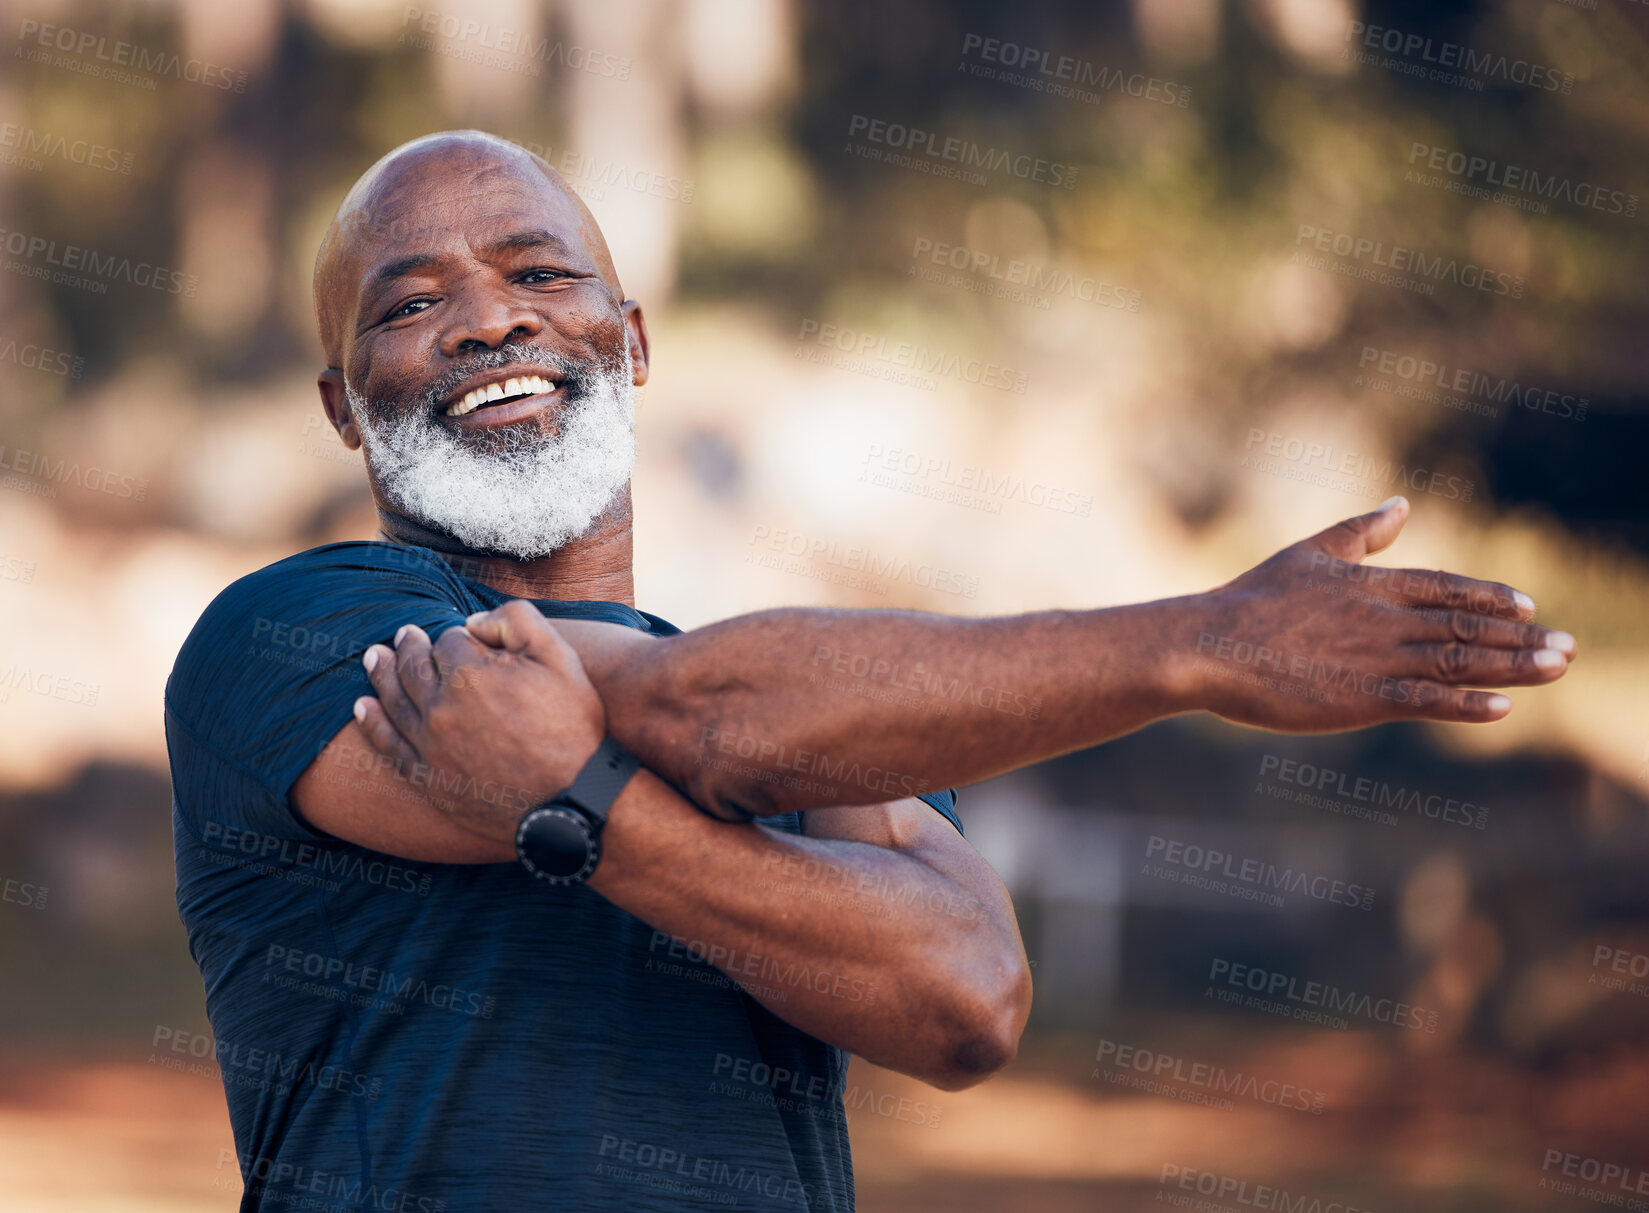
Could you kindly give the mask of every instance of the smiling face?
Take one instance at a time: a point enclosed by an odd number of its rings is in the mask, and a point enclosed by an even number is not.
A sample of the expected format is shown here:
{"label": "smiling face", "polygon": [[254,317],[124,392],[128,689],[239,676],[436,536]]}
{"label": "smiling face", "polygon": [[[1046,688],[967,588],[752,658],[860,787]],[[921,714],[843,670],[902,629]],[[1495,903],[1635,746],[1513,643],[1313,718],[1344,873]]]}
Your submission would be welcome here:
{"label": "smiling face", "polygon": [[633,388],[646,380],[647,335],[638,304],[624,299],[599,231],[583,206],[540,160],[493,137],[467,132],[434,136],[406,145],[375,165],[349,193],[324,243],[316,272],[316,305],[329,365],[319,379],[324,402],[346,445],[363,446],[378,507],[477,550],[529,559],[549,553],[584,531],[627,482],[633,461]]}

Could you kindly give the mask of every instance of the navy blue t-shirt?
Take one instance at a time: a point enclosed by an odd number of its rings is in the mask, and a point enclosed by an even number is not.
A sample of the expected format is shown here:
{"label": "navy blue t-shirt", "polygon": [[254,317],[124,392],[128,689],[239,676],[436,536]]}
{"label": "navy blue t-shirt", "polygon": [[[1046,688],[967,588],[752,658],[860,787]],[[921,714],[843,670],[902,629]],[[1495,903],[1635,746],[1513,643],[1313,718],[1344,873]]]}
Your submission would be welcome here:
{"label": "navy blue t-shirt", "polygon": [[[509,596],[460,576],[431,550],[364,541],[316,547],[239,579],[211,603],[181,649],[165,692],[165,724],[171,764],[178,906],[203,983],[246,1193],[241,1210],[290,1208],[428,1213],[491,1210],[852,1210],[852,1173],[843,1102],[847,1053],[792,1027],[746,994],[709,961],[584,887],[547,887],[514,863],[455,865],[410,862],[335,839],[304,824],[288,800],[291,787],[372,690],[359,657],[408,622],[435,636]],[[653,615],[611,602],[533,600],[546,616],[608,621],[664,637],[679,630]],[[863,980],[798,969],[777,984],[828,981],[847,997],[875,998]],[[922,797],[960,828],[951,791]],[[790,813],[766,824],[799,834],[800,816]],[[747,957],[744,972],[766,971],[762,957]]]}

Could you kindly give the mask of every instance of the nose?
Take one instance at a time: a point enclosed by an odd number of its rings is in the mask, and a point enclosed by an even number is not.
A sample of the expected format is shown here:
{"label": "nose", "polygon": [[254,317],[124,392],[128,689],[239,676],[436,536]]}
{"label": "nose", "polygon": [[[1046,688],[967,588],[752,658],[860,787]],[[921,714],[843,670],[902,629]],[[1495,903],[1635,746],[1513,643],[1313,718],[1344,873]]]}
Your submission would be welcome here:
{"label": "nose", "polygon": [[544,326],[543,318],[524,301],[512,297],[506,284],[495,281],[478,281],[479,274],[460,287],[451,323],[441,337],[440,350],[447,358],[483,349],[495,349],[511,341],[529,339],[540,333]]}

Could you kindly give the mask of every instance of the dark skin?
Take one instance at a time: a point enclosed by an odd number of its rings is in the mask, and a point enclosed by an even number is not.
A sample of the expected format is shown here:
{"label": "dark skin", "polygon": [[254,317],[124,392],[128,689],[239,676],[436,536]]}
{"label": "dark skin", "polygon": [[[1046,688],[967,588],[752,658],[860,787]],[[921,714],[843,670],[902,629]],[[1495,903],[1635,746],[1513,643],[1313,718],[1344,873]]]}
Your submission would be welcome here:
{"label": "dark skin", "polygon": [[[637,388],[648,382],[649,338],[640,303],[625,298],[608,250],[589,211],[547,164],[523,151],[513,156],[487,141],[452,136],[400,156],[392,170],[364,177],[347,198],[324,241],[315,276],[317,315],[328,364],[317,379],[324,409],[347,447],[360,448],[360,433],[345,396],[345,376],[369,400],[410,398],[466,353],[519,341],[587,362],[620,343],[628,343]],[[374,481],[382,539],[430,548],[465,560],[463,572],[509,593],[548,598],[633,602],[631,507],[628,487],[586,534],[531,563],[469,551],[450,537],[385,505]],[[553,432],[559,410],[547,408],[516,424]],[[459,324],[431,325],[430,308],[462,316]],[[509,238],[538,233],[551,239],[500,247]],[[447,230],[478,234],[473,248]],[[401,274],[380,280],[377,274],[401,262]],[[426,265],[406,267],[406,258],[437,257]],[[428,171],[432,164],[447,167],[446,177]],[[438,301],[428,288],[443,287]]]}
{"label": "dark skin", "polygon": [[[659,929],[680,937],[853,972],[879,984],[873,1005],[803,989],[767,1004],[798,1028],[944,1088],[969,1085],[1012,1058],[1029,1005],[1029,973],[1005,889],[969,846],[911,791],[965,784],[1112,738],[1173,713],[1205,709],[1242,724],[1293,732],[1333,731],[1398,719],[1496,721],[1511,705],[1483,688],[1541,684],[1564,673],[1574,640],[1531,623],[1533,604],[1508,587],[1430,571],[1369,570],[1359,562],[1393,542],[1408,513],[1403,500],[1297,543],[1227,585],[1201,595],[1120,608],[967,620],[914,612],[793,609],[761,612],[662,640],[614,625],[547,619],[519,600],[447,630],[434,645],[416,626],[365,654],[375,694],[293,789],[296,807],[318,829],[410,860],[507,862],[521,803],[419,784],[409,799],[328,775],[357,750],[550,795],[569,783],[606,732],[646,764],[613,807],[592,888]],[[414,401],[468,352],[519,340],[589,360],[628,343],[638,384],[646,382],[648,343],[640,306],[624,298],[595,224],[548,169],[517,150],[468,135],[433,137],[379,164],[349,196],[317,269],[317,306],[330,366],[319,378],[323,402],[346,445],[360,444],[342,380],[374,400]],[[634,602],[627,492],[584,535],[538,561],[470,551],[378,501],[382,539],[439,550],[464,574],[515,595]],[[802,838],[709,819],[693,803],[719,814],[810,809]],[[825,898],[768,880],[812,859],[845,874]],[[809,679],[862,665],[870,686],[899,685],[899,697],[824,693]],[[411,257],[434,258],[386,290],[371,286],[376,270]],[[501,247],[503,238],[524,231],[556,236],[550,261],[544,244]],[[910,695],[949,702],[948,715],[911,710]],[[556,402],[513,424],[556,425]],[[864,889],[915,889],[892,906]],[[349,226],[364,211],[389,223]]]}
{"label": "dark skin", "polygon": [[[835,981],[781,987],[751,982],[751,995],[802,1030],[949,1090],[973,1084],[1012,1058],[1030,1005],[1029,970],[1009,899],[998,878],[948,822],[914,797],[849,798],[807,818],[804,836],[709,819],[657,774],[643,769],[612,805],[592,888],[657,929],[740,956],[832,975],[875,990],[875,1000],[844,997]],[[636,386],[646,383],[649,346],[641,305],[625,298],[598,228],[575,196],[536,157],[475,137],[447,137],[404,151],[351,192],[323,248],[316,275],[317,309],[329,365],[318,378],[323,404],[346,446],[362,444],[344,389],[345,377],[367,399],[414,400],[471,352],[519,341],[588,363],[627,343]],[[532,649],[510,654],[503,634],[480,627],[470,655],[494,659],[490,670],[471,669],[494,724],[514,731],[482,740],[465,724],[439,730],[440,710],[423,717],[478,773],[501,749],[513,752],[509,784],[545,799],[571,780],[610,725],[592,677],[617,666],[645,636],[617,625],[560,620],[531,634]],[[406,798],[384,792],[384,781],[354,779],[350,760],[372,746],[362,721],[346,726],[294,787],[293,802],[310,824],[335,836],[409,859],[454,863],[513,861],[513,827],[466,829],[444,811],[452,805],[420,788]],[[628,490],[582,536],[533,562],[473,551],[392,508],[373,479],[383,541],[430,547],[451,559],[461,573],[514,595],[634,603]],[[373,683],[382,691],[417,663],[375,645]],[[553,430],[562,406],[559,391],[540,412],[512,423]],[[499,620],[539,612],[517,599]],[[521,233],[545,233],[551,240],[508,242]],[[398,263],[403,276],[379,281],[378,272]]]}

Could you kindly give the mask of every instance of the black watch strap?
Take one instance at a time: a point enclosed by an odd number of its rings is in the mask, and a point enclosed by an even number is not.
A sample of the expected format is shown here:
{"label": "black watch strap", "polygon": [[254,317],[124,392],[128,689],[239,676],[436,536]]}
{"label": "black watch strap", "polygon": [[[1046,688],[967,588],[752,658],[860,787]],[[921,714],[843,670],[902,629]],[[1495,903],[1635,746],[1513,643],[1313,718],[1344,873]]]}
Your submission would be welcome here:
{"label": "black watch strap", "polygon": [[611,806],[641,765],[639,759],[609,735],[600,744],[571,784],[556,797],[570,799],[602,824]]}

